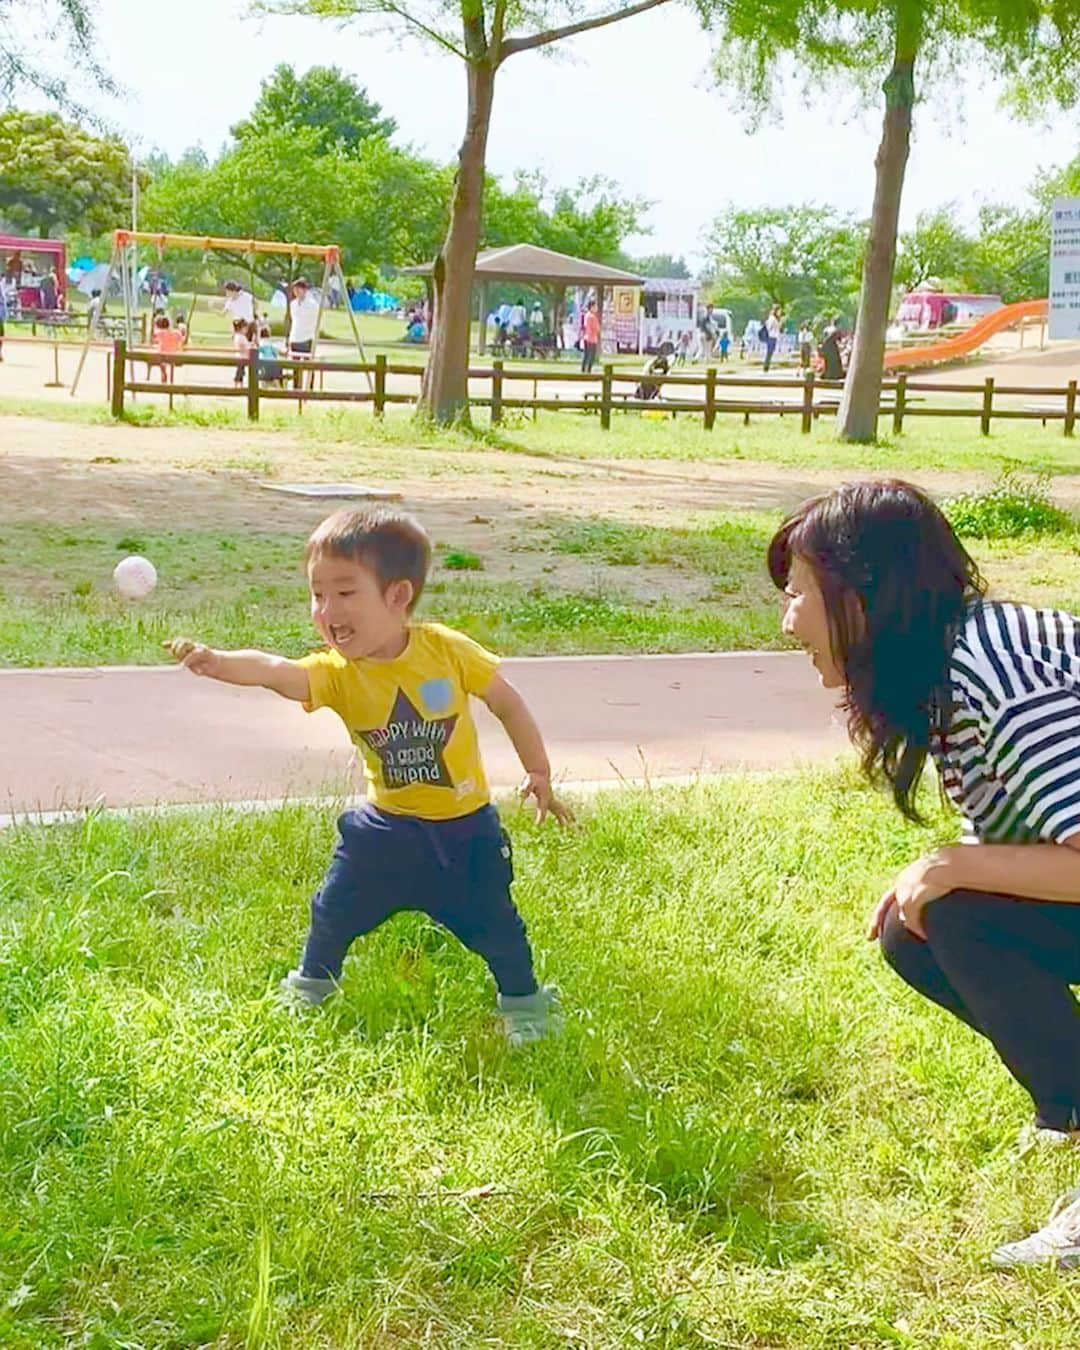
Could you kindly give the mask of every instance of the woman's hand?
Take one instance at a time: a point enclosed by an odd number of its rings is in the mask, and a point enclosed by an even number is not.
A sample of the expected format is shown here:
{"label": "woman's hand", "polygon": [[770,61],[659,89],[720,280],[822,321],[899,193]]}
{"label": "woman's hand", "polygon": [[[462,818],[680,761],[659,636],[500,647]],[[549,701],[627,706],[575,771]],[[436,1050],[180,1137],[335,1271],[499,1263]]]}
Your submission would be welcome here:
{"label": "woman's hand", "polygon": [[923,912],[928,902],[942,898],[957,887],[956,879],[950,877],[950,850],[940,849],[913,862],[899,874],[888,891],[883,895],[872,913],[867,935],[870,941],[880,938],[889,909],[895,904],[901,921],[914,936],[925,941],[926,937],[923,921]]}

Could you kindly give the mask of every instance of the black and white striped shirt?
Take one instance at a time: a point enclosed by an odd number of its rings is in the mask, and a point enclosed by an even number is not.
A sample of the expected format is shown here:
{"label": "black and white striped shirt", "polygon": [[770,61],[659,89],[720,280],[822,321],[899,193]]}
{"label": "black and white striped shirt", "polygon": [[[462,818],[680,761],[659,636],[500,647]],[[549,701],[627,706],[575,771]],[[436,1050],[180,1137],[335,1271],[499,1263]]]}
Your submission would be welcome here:
{"label": "black and white striped shirt", "polygon": [[945,790],[965,818],[965,838],[983,842],[1060,842],[1080,831],[1080,620],[1067,613],[1008,603],[981,601],[969,607],[955,640],[949,666],[954,712],[936,757]]}

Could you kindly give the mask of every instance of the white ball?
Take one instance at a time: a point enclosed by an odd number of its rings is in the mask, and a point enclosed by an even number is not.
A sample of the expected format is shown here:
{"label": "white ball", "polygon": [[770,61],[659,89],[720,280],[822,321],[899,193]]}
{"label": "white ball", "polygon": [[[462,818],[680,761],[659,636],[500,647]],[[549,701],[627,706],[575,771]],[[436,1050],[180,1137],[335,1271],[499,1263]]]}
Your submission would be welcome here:
{"label": "white ball", "polygon": [[113,573],[114,582],[121,595],[128,599],[141,599],[149,595],[155,588],[157,581],[156,569],[148,559],[139,555],[131,555],[121,560],[116,566]]}

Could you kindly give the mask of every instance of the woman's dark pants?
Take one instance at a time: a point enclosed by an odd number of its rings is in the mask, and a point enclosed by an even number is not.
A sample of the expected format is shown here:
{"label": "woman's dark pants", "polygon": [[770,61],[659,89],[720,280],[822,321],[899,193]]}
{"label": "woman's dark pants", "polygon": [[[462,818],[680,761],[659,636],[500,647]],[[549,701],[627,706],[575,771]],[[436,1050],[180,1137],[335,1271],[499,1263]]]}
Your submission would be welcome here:
{"label": "woman's dark pants", "polygon": [[359,810],[346,812],[338,820],[339,840],[321,888],[312,901],[310,926],[300,971],[305,977],[338,979],[350,943],[403,909],[425,912],[488,962],[501,994],[512,996],[531,995],[537,988],[526,928],[509,895],[513,871],[510,842],[492,805],[451,821],[431,821],[389,814],[367,804]]}
{"label": "woman's dark pants", "polygon": [[924,908],[925,943],[910,935],[899,919],[895,905],[889,910],[880,939],[885,959],[908,984],[958,1017],[989,1039],[1009,1071],[1033,1098],[1041,1125],[1060,1130],[1080,1128],[1080,1009],[1069,985],[1080,982],[1080,905],[1013,898],[968,891],[956,891]]}

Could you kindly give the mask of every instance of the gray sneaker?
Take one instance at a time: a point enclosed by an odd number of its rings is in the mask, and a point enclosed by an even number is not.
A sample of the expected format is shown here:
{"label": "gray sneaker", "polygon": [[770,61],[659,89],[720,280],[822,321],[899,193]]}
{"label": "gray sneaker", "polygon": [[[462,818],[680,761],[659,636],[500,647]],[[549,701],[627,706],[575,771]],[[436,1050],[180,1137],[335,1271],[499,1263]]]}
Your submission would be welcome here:
{"label": "gray sneaker", "polygon": [[1025,1239],[1001,1246],[991,1255],[991,1264],[998,1269],[1009,1269],[1051,1263],[1055,1266],[1065,1268],[1080,1265],[1080,1187],[1060,1198],[1047,1224]]}
{"label": "gray sneaker", "polygon": [[533,994],[525,996],[498,995],[498,1008],[506,1038],[511,1047],[517,1047],[540,1040],[550,1034],[556,1034],[563,1028],[559,1005],[558,992],[553,986],[541,986]]}
{"label": "gray sneaker", "polygon": [[279,985],[279,999],[287,1007],[301,1010],[306,1007],[318,1006],[338,989],[337,981],[327,978],[305,977],[300,970],[292,970],[282,980]]}

